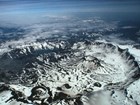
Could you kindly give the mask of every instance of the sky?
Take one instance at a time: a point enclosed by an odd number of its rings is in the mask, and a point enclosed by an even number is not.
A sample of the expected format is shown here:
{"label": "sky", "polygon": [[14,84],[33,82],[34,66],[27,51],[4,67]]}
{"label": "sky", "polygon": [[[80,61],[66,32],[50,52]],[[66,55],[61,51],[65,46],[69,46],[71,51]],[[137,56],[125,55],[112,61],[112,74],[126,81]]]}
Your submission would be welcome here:
{"label": "sky", "polygon": [[82,11],[112,11],[126,11],[124,12],[133,11],[138,11],[138,7],[140,10],[139,4],[140,6],[140,4],[139,0],[119,0],[121,1],[115,0],[0,0],[0,3],[1,13],[15,13],[32,12],[55,12],[72,12],[77,11],[75,12]]}
{"label": "sky", "polygon": [[83,12],[92,13],[98,13],[102,12],[106,13],[111,12],[117,13],[115,12],[128,13],[139,13],[140,11],[140,0],[0,0],[0,22],[17,22],[26,23],[27,20],[30,20],[31,23],[35,21],[41,20],[42,17],[52,15],[70,15],[74,13],[79,13]]}

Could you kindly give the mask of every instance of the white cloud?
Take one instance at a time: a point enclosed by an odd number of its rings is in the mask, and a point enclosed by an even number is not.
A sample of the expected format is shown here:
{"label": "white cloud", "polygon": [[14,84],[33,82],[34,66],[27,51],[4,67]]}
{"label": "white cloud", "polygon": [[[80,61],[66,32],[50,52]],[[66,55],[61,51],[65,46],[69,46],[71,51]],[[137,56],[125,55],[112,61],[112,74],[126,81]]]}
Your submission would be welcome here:
{"label": "white cloud", "polygon": [[[48,19],[49,21],[44,22],[36,24],[34,24],[26,26],[22,26],[22,30],[23,28],[25,31],[23,37],[18,40],[12,39],[14,40],[6,41],[6,42],[1,44],[0,49],[1,49],[0,51],[1,53],[7,51],[5,50],[10,51],[11,49],[7,46],[11,46],[14,48],[24,45],[28,45],[28,44],[36,42],[39,39],[46,39],[50,38],[59,39],[66,39],[66,40],[72,36],[70,35],[79,36],[83,35],[93,37],[99,37],[99,39],[103,39],[114,42],[119,43],[133,43],[133,41],[127,40],[125,40],[125,41],[119,38],[120,34],[116,33],[117,34],[113,34],[113,31],[117,30],[118,26],[118,21],[107,22],[98,17],[96,17],[92,19],[83,20],[78,18],[73,18],[75,17],[68,18],[64,16],[60,17],[47,15],[44,17],[54,17]],[[105,34],[104,36],[104,32],[111,32],[112,34],[106,36]],[[55,17],[55,22],[54,20]]]}

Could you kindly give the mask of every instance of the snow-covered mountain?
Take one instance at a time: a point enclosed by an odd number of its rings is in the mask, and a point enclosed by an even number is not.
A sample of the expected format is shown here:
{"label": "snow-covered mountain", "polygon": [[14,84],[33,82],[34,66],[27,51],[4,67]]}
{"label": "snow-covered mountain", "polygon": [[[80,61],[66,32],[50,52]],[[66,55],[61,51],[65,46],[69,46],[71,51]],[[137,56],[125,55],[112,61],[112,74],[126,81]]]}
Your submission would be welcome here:
{"label": "snow-covered mountain", "polygon": [[51,17],[49,20],[42,23],[27,26],[17,27],[13,28],[13,25],[10,27],[1,26],[0,35],[0,105],[139,105],[140,103],[139,91],[140,77],[140,55],[139,32],[139,26],[132,26],[119,21],[105,21],[98,17],[90,19],[81,19],[73,17],[67,18],[63,18]]}
{"label": "snow-covered mountain", "polygon": [[[139,89],[138,91],[140,72],[139,62],[134,53],[135,52],[131,52],[131,49],[111,43],[98,41],[92,41],[87,40],[83,41],[76,42],[62,41],[48,41],[36,42],[17,48],[12,49],[10,52],[6,52],[1,55],[0,60],[0,79],[1,83],[0,88],[0,104],[3,105],[52,105],[105,105],[139,105],[140,103],[138,93],[139,95]],[[139,51],[139,50],[134,47],[135,51]]]}

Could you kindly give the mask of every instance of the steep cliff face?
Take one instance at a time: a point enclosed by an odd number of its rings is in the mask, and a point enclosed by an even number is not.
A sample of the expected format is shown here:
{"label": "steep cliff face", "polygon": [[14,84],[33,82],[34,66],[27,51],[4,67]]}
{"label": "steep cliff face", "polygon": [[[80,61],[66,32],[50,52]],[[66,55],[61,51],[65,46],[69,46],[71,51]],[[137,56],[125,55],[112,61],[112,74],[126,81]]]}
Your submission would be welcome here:
{"label": "steep cliff face", "polygon": [[[0,86],[0,97],[6,97],[0,101],[3,105],[11,105],[14,103],[17,105],[20,103],[28,104],[49,105],[59,104],[60,105],[92,105],[94,104],[99,105],[103,105],[104,102],[107,105],[136,105],[140,104],[137,99],[133,99],[133,91],[131,87],[137,87],[133,84],[140,78],[140,70],[139,65],[135,58],[129,51],[129,49],[123,49],[116,45],[110,43],[95,41],[96,42],[88,41],[84,41],[71,43],[67,41],[49,42],[37,42],[27,46],[21,48],[15,49],[9,52],[3,54],[0,58],[0,81],[9,84],[5,86],[4,84]],[[4,101],[9,100],[6,102]],[[126,102],[123,101],[126,100]]]}

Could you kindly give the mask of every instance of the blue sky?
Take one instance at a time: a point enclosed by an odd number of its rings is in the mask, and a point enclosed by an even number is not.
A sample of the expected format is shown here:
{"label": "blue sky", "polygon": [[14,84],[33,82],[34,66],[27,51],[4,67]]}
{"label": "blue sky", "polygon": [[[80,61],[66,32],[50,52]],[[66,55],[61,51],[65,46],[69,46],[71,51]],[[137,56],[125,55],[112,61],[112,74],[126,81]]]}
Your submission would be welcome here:
{"label": "blue sky", "polygon": [[134,12],[139,13],[140,11],[140,0],[0,0],[0,22],[3,21],[3,22],[16,21],[21,21],[29,19],[32,21],[35,21],[39,19],[39,17],[41,17],[45,15],[50,15],[67,14],[69,15],[73,13],[84,12],[106,12]]}
{"label": "blue sky", "polygon": [[135,11],[133,12],[139,11],[140,7],[140,3],[139,0],[0,0],[0,13],[21,13],[40,12],[50,12],[54,13],[59,12],[73,12],[84,11],[84,12],[88,11],[92,12],[101,11],[126,11],[124,12]]}

